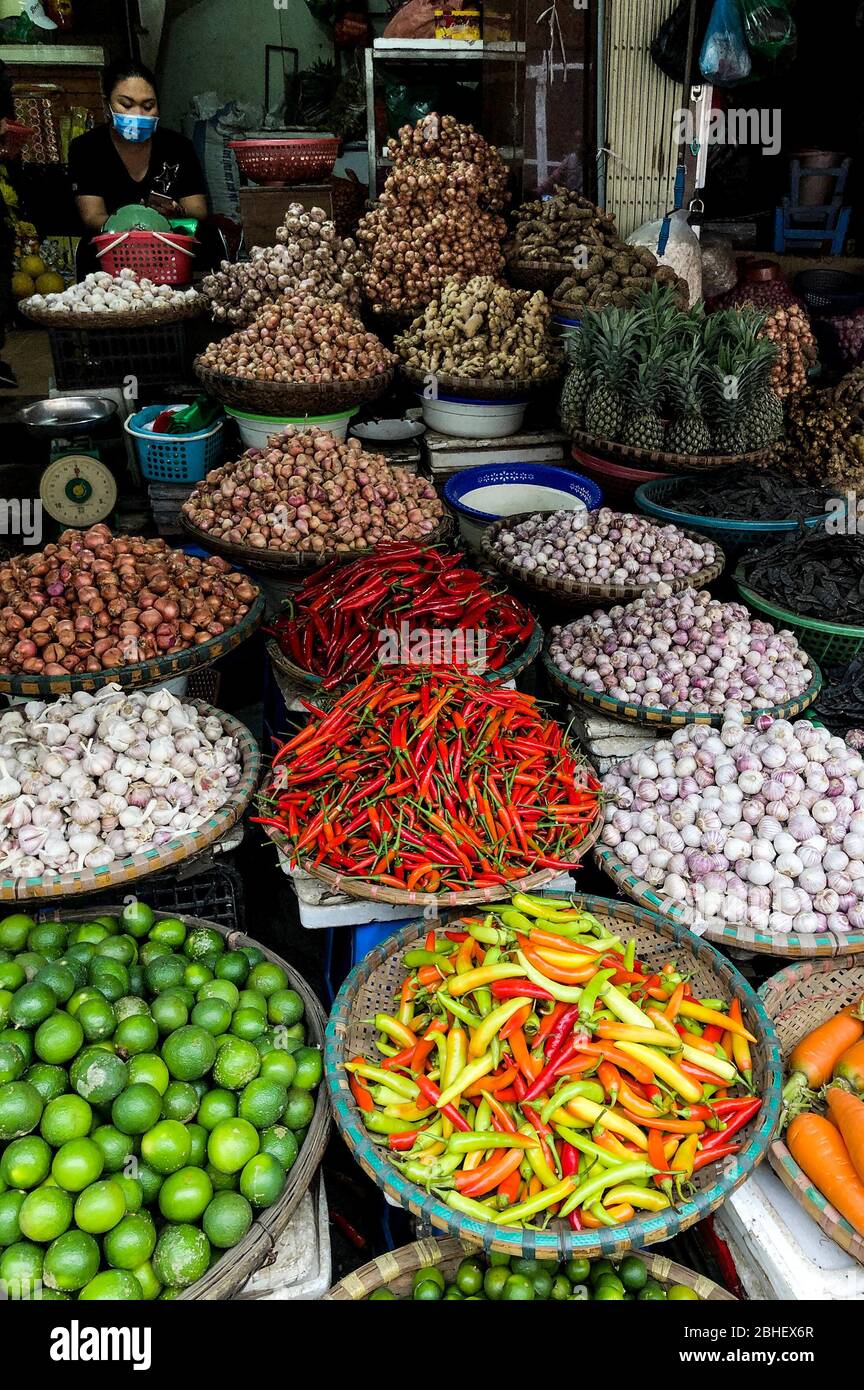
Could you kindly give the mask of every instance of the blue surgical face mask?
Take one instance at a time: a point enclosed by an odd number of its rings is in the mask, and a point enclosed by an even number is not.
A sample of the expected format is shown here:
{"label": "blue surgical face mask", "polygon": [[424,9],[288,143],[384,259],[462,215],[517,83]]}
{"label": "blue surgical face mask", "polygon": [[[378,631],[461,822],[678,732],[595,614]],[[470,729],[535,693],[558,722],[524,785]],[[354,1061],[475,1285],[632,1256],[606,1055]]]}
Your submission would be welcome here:
{"label": "blue surgical face mask", "polygon": [[121,113],[111,110],[113,126],[121,137],[129,142],[140,143],[150,139],[159,123],[159,117]]}

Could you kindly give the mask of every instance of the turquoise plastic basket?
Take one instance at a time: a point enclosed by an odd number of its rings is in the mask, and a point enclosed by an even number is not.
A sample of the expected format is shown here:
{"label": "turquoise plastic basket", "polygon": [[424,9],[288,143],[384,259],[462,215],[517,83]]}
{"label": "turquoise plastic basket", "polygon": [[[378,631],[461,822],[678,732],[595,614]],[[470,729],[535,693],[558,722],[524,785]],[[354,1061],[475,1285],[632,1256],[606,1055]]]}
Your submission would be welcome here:
{"label": "turquoise plastic basket", "polygon": [[208,471],[218,466],[222,459],[224,418],[220,417],[207,431],[185,435],[155,434],[145,427],[168,407],[157,405],[144,408],[126,420],[124,427],[134,441],[142,475],[145,479],[171,484],[194,483],[202,480]]}
{"label": "turquoise plastic basket", "polygon": [[[700,532],[721,546],[728,559],[764,543],[779,540],[798,529],[798,523],[790,520],[770,521],[731,521],[687,513],[674,505],[674,496],[684,485],[693,481],[704,482],[704,476],[692,474],[660,479],[642,484],[635,490],[635,504],[640,511],[661,521]],[[806,518],[805,526],[814,527],[826,522],[827,514]]]}

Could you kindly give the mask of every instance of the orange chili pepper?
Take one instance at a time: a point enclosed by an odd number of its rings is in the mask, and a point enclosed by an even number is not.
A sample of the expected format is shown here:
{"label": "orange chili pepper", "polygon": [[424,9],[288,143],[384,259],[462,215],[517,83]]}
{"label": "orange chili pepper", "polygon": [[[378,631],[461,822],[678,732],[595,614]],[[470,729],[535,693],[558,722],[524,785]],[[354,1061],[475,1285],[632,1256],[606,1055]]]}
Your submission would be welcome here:
{"label": "orange chili pepper", "polygon": [[[654,1168],[662,1171],[667,1165],[663,1137],[659,1130],[653,1127],[648,1130],[648,1160]],[[658,1173],[652,1180],[655,1186],[662,1186],[663,1179]]]}
{"label": "orange chili pepper", "polygon": [[516,1149],[499,1153],[470,1172],[463,1170],[456,1174],[455,1183],[457,1190],[470,1197],[478,1197],[488,1194],[517,1171],[524,1157],[523,1151]]}
{"label": "orange chili pepper", "polygon": [[512,1054],[519,1068],[526,1080],[533,1082],[539,1074],[540,1064],[535,1062],[530,1054],[522,1028],[517,1028],[510,1034],[509,1043]]}
{"label": "orange chili pepper", "polygon": [[498,1194],[506,1198],[509,1205],[514,1205],[518,1197],[521,1181],[518,1166],[511,1174],[500,1183],[497,1190]]}
{"label": "orange chili pepper", "polygon": [[608,1130],[599,1135],[594,1135],[593,1141],[596,1145],[618,1158],[632,1159],[633,1151],[625,1146],[620,1139]]}
{"label": "orange chili pepper", "polygon": [[[655,1115],[651,1120],[653,1129],[669,1133],[688,1135],[701,1134],[705,1129],[704,1121],[692,1120],[682,1120]],[[628,1119],[635,1123],[644,1124],[644,1117],[624,1111]]]}
{"label": "orange chili pepper", "polygon": [[[349,1072],[349,1085],[355,1100],[360,1110],[366,1113],[371,1113],[376,1108],[370,1091],[355,1074]],[[356,1063],[363,1063],[365,1059],[357,1055],[351,1060]]]}
{"label": "orange chili pepper", "polygon": [[[634,1208],[629,1204],[624,1203],[611,1208],[606,1208],[607,1215],[613,1218],[617,1224],[622,1224],[634,1218],[635,1214]],[[580,1215],[583,1226],[587,1229],[599,1229],[605,1227],[606,1223],[593,1216],[591,1212],[580,1208]]]}
{"label": "orange chili pepper", "polygon": [[513,1066],[508,1068],[503,1072],[493,1075],[488,1075],[466,1088],[462,1095],[469,1098],[486,1095],[505,1089],[511,1085],[518,1073],[517,1068]]}
{"label": "orange chili pepper", "polygon": [[493,1114],[493,1127],[499,1131],[513,1134],[517,1133],[517,1127],[513,1119],[500,1102],[493,1094],[488,1094],[487,1099]]}
{"label": "orange chili pepper", "polygon": [[521,1028],[525,1021],[529,1016],[532,1010],[530,1004],[526,1004],[520,1009],[515,1012],[503,1025],[499,1031],[498,1036],[500,1040],[506,1040],[515,1029]]}
{"label": "orange chili pepper", "polygon": [[528,1183],[528,1193],[529,1197],[537,1195],[543,1190],[543,1186],[540,1180],[536,1175],[532,1175],[532,1176]]}
{"label": "orange chili pepper", "polygon": [[647,1066],[621,1052],[610,1042],[593,1042],[583,1044],[579,1050],[587,1055],[603,1057],[613,1062],[620,1069],[629,1073],[643,1084],[652,1084],[653,1076]]}

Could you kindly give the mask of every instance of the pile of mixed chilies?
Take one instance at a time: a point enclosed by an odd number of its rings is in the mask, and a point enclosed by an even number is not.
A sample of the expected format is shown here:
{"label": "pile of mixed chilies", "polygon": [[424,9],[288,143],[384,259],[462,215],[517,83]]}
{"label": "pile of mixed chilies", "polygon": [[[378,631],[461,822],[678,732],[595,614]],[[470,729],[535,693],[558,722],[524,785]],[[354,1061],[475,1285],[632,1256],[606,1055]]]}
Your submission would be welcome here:
{"label": "pile of mixed chilies", "polygon": [[510,905],[491,909],[484,919],[466,918],[403,955],[406,975],[395,1012],[375,1016],[377,1059],[353,1058],[346,1064],[352,1091],[369,1132],[388,1146],[392,1160],[407,1179],[437,1193],[454,1210],[481,1221],[516,1227],[565,1217],[573,1230],[620,1225],[639,1212],[660,1212],[686,1197],[694,1173],[739,1152],[745,1127],[755,1119],[763,1102],[754,1094],[749,1034],[737,1000],[699,999],[671,961],[656,971],[637,958],[634,939],[625,944],[587,911],[518,893]]}
{"label": "pile of mixed chilies", "polygon": [[276,753],[259,821],[288,838],[290,859],[307,867],[410,892],[440,893],[505,885],[540,870],[572,867],[599,815],[598,782],[572,753],[559,725],[543,717],[534,699],[453,668],[408,668],[368,676],[325,711],[309,705],[313,718]]}

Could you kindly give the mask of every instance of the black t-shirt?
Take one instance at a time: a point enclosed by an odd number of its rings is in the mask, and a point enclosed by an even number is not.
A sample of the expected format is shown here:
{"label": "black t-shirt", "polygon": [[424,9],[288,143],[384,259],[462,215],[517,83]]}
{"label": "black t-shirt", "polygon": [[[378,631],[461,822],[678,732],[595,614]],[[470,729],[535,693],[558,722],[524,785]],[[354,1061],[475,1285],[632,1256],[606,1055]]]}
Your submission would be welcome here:
{"label": "black t-shirt", "polygon": [[176,132],[158,127],[152,136],[150,165],[144,179],[138,183],[130,176],[114,144],[109,125],[101,125],[72,141],[69,148],[69,170],[74,196],[102,197],[109,215],[127,205],[147,202],[153,192],[178,201],[186,197],[206,194],[206,183],[191,142]]}

